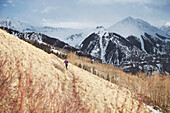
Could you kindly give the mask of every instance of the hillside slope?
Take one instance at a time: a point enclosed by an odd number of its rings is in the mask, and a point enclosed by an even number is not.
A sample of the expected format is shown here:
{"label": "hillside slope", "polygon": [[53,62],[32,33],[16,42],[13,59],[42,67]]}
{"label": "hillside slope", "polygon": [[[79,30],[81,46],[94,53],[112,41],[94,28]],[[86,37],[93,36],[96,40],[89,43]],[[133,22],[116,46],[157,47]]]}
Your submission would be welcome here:
{"label": "hillside slope", "polygon": [[[118,112],[126,112],[124,113],[131,112],[149,112],[145,105],[139,102],[132,98],[133,94],[128,90],[124,88],[121,88],[116,85],[102,79],[90,73],[71,64],[70,63],[67,71],[65,68],[62,60],[52,54],[48,54],[41,50],[13,36],[1,30],[0,31],[0,64],[7,61],[5,69],[1,67],[4,65],[0,65],[1,72],[5,71],[5,74],[0,73],[1,79],[6,77],[4,76],[9,76],[11,72],[16,72],[10,77],[16,78],[10,85],[10,91],[7,92],[5,96],[1,93],[0,107],[0,111],[3,110],[10,111],[14,109],[14,108],[24,112],[27,112],[32,109],[29,107],[30,103],[37,105],[41,104],[40,108],[34,106],[33,110],[38,109],[39,112],[52,112],[57,111],[55,107],[58,107],[56,103],[61,102],[58,105],[62,104],[63,109],[70,103],[75,107],[81,105],[82,110],[74,110],[77,112],[87,112],[83,109],[89,109],[88,112],[111,112],[111,113]],[[27,80],[23,79],[24,75],[31,78],[32,76],[32,80],[30,81],[36,90],[32,93],[38,98],[35,99],[41,99],[43,96],[47,100],[41,101],[37,104],[30,99],[30,94],[28,97],[27,95],[30,90],[27,86]],[[21,102],[14,105],[12,104],[16,94],[21,94],[21,98],[17,100],[18,103],[21,99]],[[69,102],[63,103],[65,98],[69,98],[68,96],[73,93],[77,95],[72,99],[68,100]],[[56,106],[50,108],[49,110],[48,108],[51,104],[55,104]],[[28,72],[32,75],[27,74],[27,70],[31,68],[32,69]],[[49,104],[48,98],[54,103]],[[42,88],[37,87],[42,85],[41,84],[44,84]],[[40,91],[44,89],[41,93],[34,93]],[[22,83],[26,83],[26,85],[21,86]],[[77,100],[80,104],[75,104]],[[4,92],[3,89],[0,89],[1,92]],[[61,109],[57,112],[62,112]],[[21,78],[24,80],[20,82]],[[63,94],[59,96],[58,94]],[[52,98],[56,96],[57,94],[56,98]],[[58,101],[53,101],[56,99]],[[73,112],[72,110],[68,112]],[[62,95],[64,96],[62,99]],[[17,88],[15,87],[20,86]]]}

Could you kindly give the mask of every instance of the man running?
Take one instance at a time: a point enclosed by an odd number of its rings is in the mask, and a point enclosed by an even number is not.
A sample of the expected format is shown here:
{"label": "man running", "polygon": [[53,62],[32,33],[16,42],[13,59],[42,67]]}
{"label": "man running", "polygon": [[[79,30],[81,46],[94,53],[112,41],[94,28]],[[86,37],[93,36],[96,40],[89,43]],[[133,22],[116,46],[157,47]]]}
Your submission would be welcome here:
{"label": "man running", "polygon": [[67,59],[64,61],[66,68],[66,70],[68,66],[68,62]]}

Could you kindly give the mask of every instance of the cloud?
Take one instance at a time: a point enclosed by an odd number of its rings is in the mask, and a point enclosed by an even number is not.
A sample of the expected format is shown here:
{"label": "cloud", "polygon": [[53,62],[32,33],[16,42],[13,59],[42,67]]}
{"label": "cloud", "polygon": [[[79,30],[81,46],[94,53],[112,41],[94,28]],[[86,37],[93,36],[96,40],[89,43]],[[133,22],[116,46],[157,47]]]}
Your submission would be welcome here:
{"label": "cloud", "polygon": [[32,12],[34,13],[38,12],[38,9],[33,9]]}
{"label": "cloud", "polygon": [[159,5],[164,5],[170,2],[169,0],[79,0],[77,1],[85,3],[100,4],[104,4],[102,5],[116,3],[120,3],[124,4],[129,3],[144,4],[148,4]]}
{"label": "cloud", "polygon": [[116,2],[127,3],[149,3],[153,0],[112,0]]}
{"label": "cloud", "polygon": [[14,0],[7,0],[7,3],[13,6],[14,8],[16,6]]}
{"label": "cloud", "polygon": [[7,4],[3,4],[4,7],[7,7]]}
{"label": "cloud", "polygon": [[97,4],[104,4],[117,3],[151,3],[149,2],[153,0],[77,0],[80,2],[90,3]]}
{"label": "cloud", "polygon": [[78,2],[86,3],[99,4],[107,4],[112,2],[112,0],[78,0]]}
{"label": "cloud", "polygon": [[14,2],[12,0],[8,0],[8,3],[12,4]]}
{"label": "cloud", "polygon": [[15,0],[19,3],[22,3],[23,5],[24,1],[20,0]]}
{"label": "cloud", "polygon": [[41,11],[42,14],[46,13],[50,13],[49,12],[56,9],[55,7],[51,7],[49,6],[45,8]]}
{"label": "cloud", "polygon": [[43,21],[42,24],[44,26],[56,27],[69,28],[76,28],[74,29],[88,28],[96,27],[98,24],[94,23],[86,22],[80,22],[76,21],[75,23],[75,21],[63,22],[56,22],[55,20],[45,19],[45,18],[41,20]]}

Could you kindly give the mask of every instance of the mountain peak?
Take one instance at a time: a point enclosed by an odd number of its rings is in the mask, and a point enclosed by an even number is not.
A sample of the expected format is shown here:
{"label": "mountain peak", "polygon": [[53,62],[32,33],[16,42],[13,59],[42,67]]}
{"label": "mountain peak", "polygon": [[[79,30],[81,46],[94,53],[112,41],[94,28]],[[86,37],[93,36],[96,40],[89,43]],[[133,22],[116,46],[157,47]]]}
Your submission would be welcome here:
{"label": "mountain peak", "polygon": [[165,22],[163,26],[170,27],[170,22]]}
{"label": "mountain peak", "polygon": [[102,26],[97,26],[95,30],[95,33],[102,37],[104,35],[108,35],[108,33],[106,29]]}
{"label": "mountain peak", "polygon": [[105,32],[107,30],[102,26],[97,26],[95,30],[95,32]]}
{"label": "mountain peak", "polygon": [[129,16],[130,17],[128,17],[124,19],[109,27],[108,30],[110,32],[115,32],[122,35],[122,36],[127,37],[131,35],[138,37],[140,37],[140,36],[145,34],[143,33],[147,33],[151,35],[156,36],[156,34],[159,34],[163,36],[167,36],[166,34],[157,28],[151,25],[147,22],[141,19],[137,18],[136,19]]}
{"label": "mountain peak", "polygon": [[13,22],[11,18],[7,17],[5,18],[0,19],[0,25],[3,26],[7,27],[11,27],[11,25],[15,20]]}
{"label": "mountain peak", "polygon": [[126,18],[121,21],[117,22],[119,23],[123,23],[126,24],[126,23],[131,24],[135,24],[138,25],[136,24],[140,25],[151,26],[149,23],[141,19],[137,18],[136,19],[130,16]]}
{"label": "mountain peak", "polygon": [[1,18],[0,21],[0,25],[4,23],[4,25],[6,21],[6,26],[10,24],[8,23],[22,23],[20,21],[13,19],[9,17],[5,17],[7,18]]}
{"label": "mountain peak", "polygon": [[163,27],[162,25],[160,29],[163,31],[170,37],[170,22],[165,22],[163,25]]}
{"label": "mountain peak", "polygon": [[127,21],[135,20],[133,17],[129,16],[126,18],[122,20]]}
{"label": "mountain peak", "polygon": [[98,26],[97,25],[96,30],[102,30],[100,29],[104,30],[106,29],[102,26]]}
{"label": "mountain peak", "polygon": [[9,17],[5,17],[7,18],[3,18],[6,20],[13,20]]}
{"label": "mountain peak", "polygon": [[23,32],[35,31],[35,29],[31,26],[27,24],[21,22],[17,20],[13,19],[9,17],[5,17],[7,18],[1,18],[0,21],[0,26],[2,26],[13,29],[13,30],[17,30]]}

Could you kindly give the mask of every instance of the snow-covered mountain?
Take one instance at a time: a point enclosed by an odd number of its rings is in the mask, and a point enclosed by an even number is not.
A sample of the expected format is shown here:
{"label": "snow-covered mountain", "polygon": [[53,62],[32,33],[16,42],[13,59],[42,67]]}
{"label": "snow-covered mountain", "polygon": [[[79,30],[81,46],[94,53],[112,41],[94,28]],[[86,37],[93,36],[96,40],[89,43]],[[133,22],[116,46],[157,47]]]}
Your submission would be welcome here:
{"label": "snow-covered mountain", "polygon": [[17,30],[21,32],[34,32],[35,30],[35,28],[34,27],[22,22],[18,21],[14,19],[8,18],[9,17],[5,18],[1,18],[0,21],[0,26],[1,26],[13,29],[13,30]]}
{"label": "snow-covered mountain", "polygon": [[[62,49],[59,49],[59,51],[63,51],[63,49],[74,52],[77,52],[75,53],[79,56],[82,56],[87,57],[93,60],[94,61],[101,61],[101,60],[82,51],[81,51],[78,49],[74,47],[69,45],[69,44],[52,37],[50,37],[46,35],[41,33],[31,32],[20,32],[16,30],[11,29],[6,27],[0,27],[1,30],[2,28],[7,32],[17,37],[26,41],[43,50],[49,53],[51,53],[53,50],[53,53],[58,55],[59,54],[61,55],[61,52],[58,52],[54,49],[52,48],[57,47]],[[59,56],[61,57],[63,56]]]}
{"label": "snow-covered mountain", "polygon": [[49,36],[49,37],[53,37],[60,40],[65,42],[72,46],[74,46],[74,47],[79,44],[82,39],[86,37],[91,33],[92,29],[80,29],[64,28],[55,28],[46,26],[44,27],[38,27],[29,25],[21,22],[14,19],[6,18],[2,18],[4,19],[0,19],[0,26],[6,27],[11,29],[16,30],[20,32],[26,33],[27,32],[33,32],[45,34]]}
{"label": "snow-covered mountain", "polygon": [[56,38],[61,40],[69,44],[70,45],[75,47],[78,43],[90,33],[91,29],[80,29],[64,28],[57,28],[49,27],[45,26],[47,27],[36,27],[36,32],[45,34],[51,37],[56,37]]}
{"label": "snow-covered mountain", "polygon": [[170,22],[166,22],[160,29],[163,31],[170,37]]}
{"label": "snow-covered mountain", "polygon": [[50,37],[46,35],[41,33],[31,32],[26,32],[22,33],[24,32],[19,32],[19,31],[4,27],[6,32],[7,32],[21,39],[34,40],[35,42],[35,40],[40,43],[43,43],[47,45],[48,44],[52,45],[52,46],[66,49],[70,51],[76,51],[77,49],[62,41],[61,41],[58,39],[51,37]]}
{"label": "snow-covered mountain", "polygon": [[136,19],[129,17],[125,19],[106,29],[102,26],[98,26],[95,30],[91,29],[77,29],[63,28],[41,27],[33,27],[26,24],[26,25],[17,21],[18,22],[10,21],[0,21],[0,26],[4,26],[8,28],[8,32],[20,38],[24,38],[28,39],[37,40],[59,47],[61,44],[61,48],[66,47],[66,46],[75,51],[79,50],[71,47],[71,46],[75,47],[75,46],[85,53],[77,52],[81,55],[86,56],[92,56],[102,60],[103,63],[107,63],[122,67],[124,71],[129,72],[135,73],[139,71],[139,70],[143,71],[147,70],[151,72],[158,71],[164,74],[170,74],[170,38],[166,32],[163,28],[159,29],[140,19]]}
{"label": "snow-covered mountain", "polygon": [[95,32],[94,32],[88,37],[84,40],[82,42],[79,47],[81,48],[79,49],[93,56],[95,56],[101,59],[103,63],[107,63],[122,67],[124,71],[129,72],[135,73],[139,71],[150,71],[148,72],[158,71],[164,74],[170,74],[170,43],[169,39],[165,37],[158,34],[155,36],[145,33],[143,34],[139,37],[133,36],[131,35],[126,37],[126,38],[116,33],[111,32],[107,31],[104,27],[100,26],[98,27],[97,27]]}
{"label": "snow-covered mountain", "polygon": [[106,29],[110,32],[114,32],[121,35],[122,36],[126,38],[129,36],[133,36],[137,37],[141,44],[141,49],[146,52],[147,52],[145,47],[144,42],[145,34],[151,35],[152,38],[159,38],[160,36],[164,37],[168,37],[167,38],[166,40],[170,41],[170,36],[169,36],[163,31],[151,25],[147,22],[143,20],[139,19],[135,19],[131,17],[128,17],[126,18],[121,21],[120,21],[108,28]]}
{"label": "snow-covered mountain", "polygon": [[156,36],[156,34],[162,35],[163,36],[168,37],[170,36],[166,35],[166,33],[155,27],[151,25],[147,22],[141,19],[135,19],[131,17],[128,17],[124,19],[111,26],[108,28],[106,29],[110,32],[114,32],[120,34],[124,37],[127,37],[131,35],[138,37],[139,37],[145,33],[149,34],[153,36]]}

